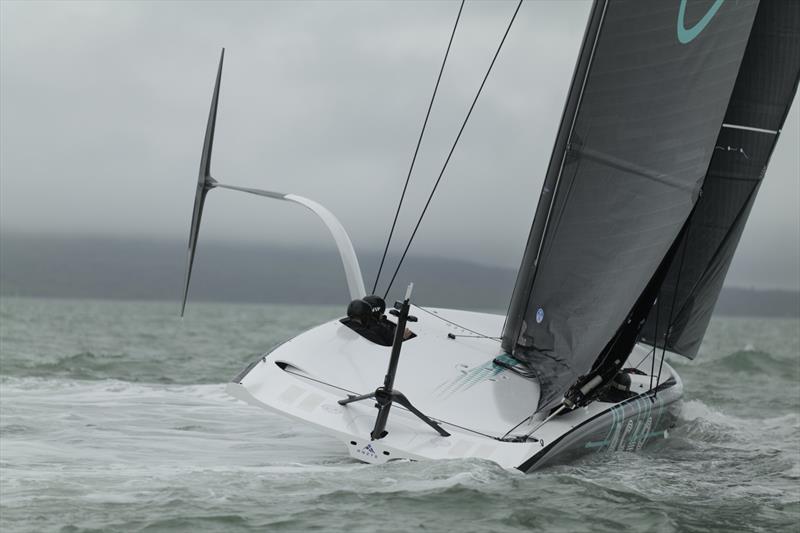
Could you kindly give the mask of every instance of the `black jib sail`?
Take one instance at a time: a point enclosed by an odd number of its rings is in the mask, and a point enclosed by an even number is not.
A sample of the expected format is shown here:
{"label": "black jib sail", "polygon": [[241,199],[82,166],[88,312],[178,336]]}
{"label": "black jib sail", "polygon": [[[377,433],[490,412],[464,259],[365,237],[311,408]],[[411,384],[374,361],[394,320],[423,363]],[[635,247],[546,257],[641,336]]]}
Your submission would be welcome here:
{"label": "black jib sail", "polygon": [[503,348],[525,363],[538,375],[542,392],[538,409],[552,407],[579,377],[589,371],[603,349],[618,331],[678,236],[696,202],[713,154],[756,14],[758,2],[663,0],[596,0],[592,12],[514,292],[503,334]]}
{"label": "black jib sail", "polygon": [[703,193],[688,223],[687,232],[681,246],[685,248],[685,261],[674,261],[660,293],[660,309],[651,311],[642,334],[642,341],[663,347],[666,339],[666,349],[693,358],[696,354],[705,332],[735,250],[797,88],[800,77],[800,2],[793,0],[771,0],[761,2],[750,36],[749,42],[703,187]]}

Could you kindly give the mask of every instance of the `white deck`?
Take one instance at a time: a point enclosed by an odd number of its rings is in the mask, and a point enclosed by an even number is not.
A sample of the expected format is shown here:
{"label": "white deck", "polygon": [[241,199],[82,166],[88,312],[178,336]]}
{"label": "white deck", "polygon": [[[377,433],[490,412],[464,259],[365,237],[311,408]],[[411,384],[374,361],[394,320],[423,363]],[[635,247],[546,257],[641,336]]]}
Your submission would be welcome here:
{"label": "white deck", "polygon": [[[369,437],[377,411],[369,400],[342,407],[336,403],[349,393],[362,394],[370,392],[383,383],[391,348],[374,345],[337,321],[331,321],[306,332],[281,345],[255,365],[241,380],[241,384],[231,383],[228,390],[235,396],[256,405],[314,425],[344,441],[352,456],[368,462],[383,462],[395,458],[430,459],[480,457],[493,460],[508,468],[517,466],[543,448],[542,442],[510,443],[496,440],[531,414],[539,400],[539,383],[492,365],[493,358],[503,354],[498,341],[484,338],[447,338],[448,333],[459,335],[471,333],[412,307],[420,322],[409,324],[417,337],[404,342],[395,384],[417,408],[441,423],[453,436],[442,437],[395,403],[387,424],[388,436],[372,443]],[[553,441],[583,421],[608,409],[612,405],[596,402],[586,408],[580,409],[549,422],[533,435],[545,443]],[[491,335],[500,334],[504,316],[453,310],[431,310],[472,330]],[[632,376],[635,388],[645,391],[649,388],[649,376]],[[637,363],[647,351],[637,347],[630,361]],[[665,381],[675,374],[666,364],[660,381]],[[524,424],[514,433],[523,433],[532,426]],[[649,370],[649,360],[640,365],[643,370]]]}

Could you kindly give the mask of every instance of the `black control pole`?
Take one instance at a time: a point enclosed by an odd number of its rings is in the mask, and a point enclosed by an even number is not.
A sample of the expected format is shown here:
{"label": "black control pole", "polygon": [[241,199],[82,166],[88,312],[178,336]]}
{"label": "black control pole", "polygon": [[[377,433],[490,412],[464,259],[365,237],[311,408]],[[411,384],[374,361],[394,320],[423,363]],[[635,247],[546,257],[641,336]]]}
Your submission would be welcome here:
{"label": "black control pole", "polygon": [[388,370],[385,376],[383,387],[379,387],[375,392],[375,399],[378,406],[378,413],[375,425],[371,435],[372,440],[379,439],[386,435],[385,429],[392,403],[392,396],[394,383],[404,336],[409,315],[410,307],[410,294],[412,285],[410,285],[405,298],[400,306],[400,310],[394,309],[389,311],[398,317],[397,325],[395,331]]}
{"label": "black control pole", "polygon": [[407,322],[415,322],[417,318],[409,315],[410,307],[410,296],[414,284],[410,284],[403,302],[396,302],[390,313],[398,318],[395,331],[389,365],[383,386],[376,389],[374,393],[357,396],[352,395],[338,402],[341,406],[354,402],[367,399],[375,399],[378,412],[374,428],[370,434],[372,440],[381,439],[387,435],[386,427],[392,403],[396,402],[407,409],[439,433],[443,437],[451,436],[442,427],[413,406],[407,398],[399,391],[394,389],[394,383]]}

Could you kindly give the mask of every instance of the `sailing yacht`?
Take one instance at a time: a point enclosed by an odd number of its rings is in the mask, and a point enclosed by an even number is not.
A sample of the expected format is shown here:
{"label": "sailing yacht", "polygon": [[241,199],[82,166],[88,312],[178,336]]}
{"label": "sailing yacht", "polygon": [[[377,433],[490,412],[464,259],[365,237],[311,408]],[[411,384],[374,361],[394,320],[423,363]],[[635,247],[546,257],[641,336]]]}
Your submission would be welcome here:
{"label": "sailing yacht", "polygon": [[664,356],[695,357],[796,90],[800,73],[800,1],[594,0],[533,221],[506,315],[416,306],[411,286],[393,306],[365,287],[358,259],[346,230],[326,207],[300,196],[221,183],[211,177],[210,166],[223,62],[220,58],[203,150],[192,219],[183,303],[185,307],[204,202],[210,189],[228,189],[299,204],[317,215],[331,233],[341,255],[351,302],[342,302],[343,318],[319,325],[266,352],[236,376],[226,389],[237,399],[313,426],[339,440],[352,457],[371,464],[400,459],[425,460],[477,457],[526,472],[591,453],[634,451],[669,437],[683,393],[683,382]]}

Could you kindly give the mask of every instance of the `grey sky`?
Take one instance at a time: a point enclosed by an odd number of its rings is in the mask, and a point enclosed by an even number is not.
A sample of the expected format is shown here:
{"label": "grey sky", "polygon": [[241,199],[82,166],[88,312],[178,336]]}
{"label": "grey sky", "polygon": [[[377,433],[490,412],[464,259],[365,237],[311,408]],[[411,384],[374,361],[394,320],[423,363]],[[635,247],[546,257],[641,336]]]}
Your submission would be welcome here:
{"label": "grey sky", "polygon": [[[324,204],[340,217],[359,250],[376,249],[383,245],[456,12],[458,2],[330,2],[20,3],[3,1],[0,10],[0,223],[4,231],[186,238],[205,122],[220,48],[227,48],[212,173],[225,182],[302,194]],[[439,255],[516,268],[521,257],[589,9],[588,1],[528,1],[523,7],[414,244],[413,253]],[[730,285],[800,288],[800,114],[795,101],[728,277]],[[396,250],[405,242],[515,6],[515,2],[467,2],[401,219]],[[202,239],[331,246],[324,228],[300,207],[214,190],[206,205]]]}

